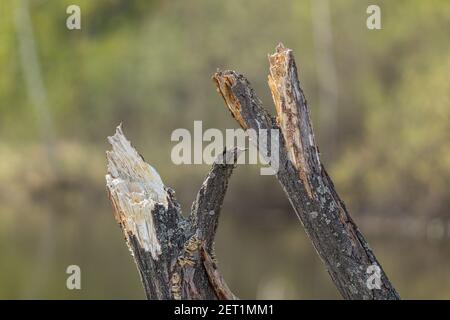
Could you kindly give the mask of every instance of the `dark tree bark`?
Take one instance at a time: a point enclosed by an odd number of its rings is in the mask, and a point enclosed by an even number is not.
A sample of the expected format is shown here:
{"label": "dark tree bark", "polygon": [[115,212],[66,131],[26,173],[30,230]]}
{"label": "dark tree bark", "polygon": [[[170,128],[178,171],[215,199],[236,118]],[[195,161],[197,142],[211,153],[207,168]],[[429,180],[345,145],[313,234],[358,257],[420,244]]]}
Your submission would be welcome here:
{"label": "dark tree bark", "polygon": [[204,182],[192,206],[192,214],[187,218],[182,217],[180,206],[175,198],[175,192],[164,185],[158,174],[136,151],[125,137],[119,125],[114,136],[108,138],[113,150],[107,152],[108,165],[107,186],[117,222],[123,230],[127,244],[134,258],[148,299],[235,299],[219,272],[214,257],[213,244],[218,222],[220,211],[230,177],[239,152],[235,149],[227,151],[217,160]]}
{"label": "dark tree bark", "polygon": [[[365,239],[349,215],[343,202],[339,197],[330,178],[320,161],[319,152],[315,140],[306,99],[300,85],[292,51],[280,44],[277,48],[277,52],[269,56],[270,66],[269,83],[277,113],[277,119],[272,118],[264,108],[245,77],[232,71],[217,72],[213,77],[218,90],[232,114],[243,129],[254,129],[258,134],[260,129],[275,129],[280,131],[279,148],[279,168],[277,177],[293,207],[337,288],[345,299],[399,299],[399,296],[387,277]],[[367,285],[369,275],[367,271],[369,266],[379,267],[381,278],[379,289]],[[270,144],[267,147],[270,154]]]}
{"label": "dark tree bark", "polygon": [[[276,52],[269,57],[270,64],[269,83],[277,113],[277,119],[272,118],[262,105],[245,77],[233,71],[217,72],[213,77],[218,90],[232,114],[243,129],[253,129],[256,134],[256,146],[264,148],[263,154],[274,152],[270,145],[261,144],[260,129],[278,131],[279,156],[277,177],[301,222],[339,291],[345,299],[399,299],[399,295],[391,284],[365,239],[348,213],[343,202],[339,197],[330,178],[321,163],[309,115],[306,99],[300,85],[292,51],[279,45]],[[193,204],[190,216],[184,219],[173,190],[165,186],[158,174],[136,151],[125,137],[119,125],[115,135],[108,138],[113,150],[107,152],[108,163],[107,186],[117,221],[122,229],[139,271],[147,297],[151,299],[236,299],[217,269],[217,263],[214,257],[214,238],[218,224],[219,215],[230,177],[239,154],[237,149],[226,151],[216,161],[201,187]],[[370,266],[380,271],[380,286],[369,285],[368,270]]]}

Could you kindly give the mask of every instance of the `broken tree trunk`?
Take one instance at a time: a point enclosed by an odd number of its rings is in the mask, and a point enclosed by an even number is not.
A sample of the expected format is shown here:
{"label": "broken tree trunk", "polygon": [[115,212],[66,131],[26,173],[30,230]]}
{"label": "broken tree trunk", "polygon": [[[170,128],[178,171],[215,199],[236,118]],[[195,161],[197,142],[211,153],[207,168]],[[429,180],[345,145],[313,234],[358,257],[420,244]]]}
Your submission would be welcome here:
{"label": "broken tree trunk", "polygon": [[[276,53],[270,56],[269,84],[277,112],[277,120],[273,119],[263,107],[246,78],[232,71],[217,72],[213,78],[220,93],[233,116],[244,129],[253,129],[256,134],[255,146],[264,148],[263,155],[271,153],[271,145],[259,144],[261,130],[266,130],[267,136],[260,140],[273,141],[268,136],[272,129],[279,132],[278,148],[273,150],[279,150],[277,177],[313,244],[342,296],[347,299],[400,299],[398,295],[338,195],[329,176],[321,163],[309,115],[306,99],[300,86],[292,51],[279,45]],[[183,218],[173,190],[165,186],[157,172],[140,156],[125,137],[119,125],[114,136],[108,138],[113,150],[107,153],[108,165],[107,186],[117,221],[122,229],[139,271],[147,297],[151,299],[236,299],[219,273],[214,256],[214,238],[218,223],[219,215],[229,180],[239,154],[237,149],[226,151],[217,159],[199,191],[188,218]],[[379,281],[369,284],[369,267],[379,271]]]}
{"label": "broken tree trunk", "polygon": [[[330,178],[321,163],[311,123],[306,99],[300,85],[292,51],[280,44],[274,54],[269,56],[270,68],[268,81],[276,108],[277,118],[273,119],[264,108],[245,77],[232,71],[217,72],[213,77],[218,91],[224,99],[226,106],[243,129],[255,129],[258,140],[260,129],[279,129],[279,166],[277,177],[320,257],[323,261],[331,277],[344,299],[400,299],[399,295],[391,284],[365,239],[349,215],[343,202],[339,197]],[[378,288],[368,285],[368,266],[372,266],[380,271],[380,282]],[[266,149],[271,150],[269,145]]]}
{"label": "broken tree trunk", "polygon": [[175,198],[175,192],[164,185],[159,175],[136,151],[125,137],[120,125],[113,136],[108,138],[113,150],[107,152],[108,172],[106,176],[107,186],[117,222],[123,231],[128,246],[134,258],[148,299],[235,299],[218,271],[214,256],[213,244],[221,207],[230,177],[239,152],[235,149],[225,152],[217,159],[205,180],[192,206],[191,215],[187,218],[182,216],[180,207]]}

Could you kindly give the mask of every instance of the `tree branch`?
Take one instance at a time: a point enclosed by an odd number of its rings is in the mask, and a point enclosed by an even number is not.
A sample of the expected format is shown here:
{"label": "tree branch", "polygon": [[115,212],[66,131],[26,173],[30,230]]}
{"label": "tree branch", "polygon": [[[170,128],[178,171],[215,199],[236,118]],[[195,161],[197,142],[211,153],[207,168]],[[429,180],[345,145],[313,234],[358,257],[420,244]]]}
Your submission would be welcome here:
{"label": "tree branch", "polygon": [[[272,118],[263,107],[261,102],[256,96],[248,81],[243,76],[231,71],[217,72],[213,77],[217,88],[233,116],[244,129],[253,129],[257,132],[261,129],[280,129],[279,167],[277,177],[301,222],[336,286],[345,299],[399,299],[399,296],[384,272],[366,241],[349,215],[343,203],[335,190],[332,182],[321,163],[313,132],[306,100],[299,83],[294,59],[291,50],[279,45],[275,54],[269,56],[270,66],[269,82],[277,112],[277,122]],[[372,264],[380,268],[381,281],[379,290],[367,285],[369,274],[365,273]]]}
{"label": "tree branch", "polygon": [[[107,151],[108,171],[106,178],[108,191],[113,207],[116,220],[123,231],[125,238],[136,264],[148,299],[222,299],[234,297],[225,284],[218,287],[217,283],[224,284],[223,279],[217,269],[211,270],[210,255],[201,252],[205,246],[211,250],[215,231],[218,221],[218,215],[225,193],[229,178],[235,163],[222,165],[216,163],[205,181],[193,206],[194,210],[191,216],[198,217],[194,220],[183,218],[173,190],[165,186],[155,169],[145,162],[126,138],[119,125],[114,136],[107,138],[112,146],[112,151]],[[224,154],[233,158],[238,155],[232,150]],[[206,212],[215,211],[216,215],[202,214]],[[220,191],[221,195],[215,195],[215,191]]]}
{"label": "tree branch", "polygon": [[223,152],[214,163],[211,170],[205,179],[198,193],[195,201],[193,202],[191,212],[191,223],[197,227],[197,234],[205,243],[205,249],[211,254],[213,254],[213,249],[212,247],[218,224],[220,212],[227,189],[229,180],[241,151],[234,147],[233,149]]}
{"label": "tree branch", "polygon": [[217,265],[214,259],[209,255],[207,250],[202,246],[201,251],[203,262],[205,268],[209,279],[215,291],[218,298],[222,300],[238,300],[238,298],[231,292],[217,268]]}

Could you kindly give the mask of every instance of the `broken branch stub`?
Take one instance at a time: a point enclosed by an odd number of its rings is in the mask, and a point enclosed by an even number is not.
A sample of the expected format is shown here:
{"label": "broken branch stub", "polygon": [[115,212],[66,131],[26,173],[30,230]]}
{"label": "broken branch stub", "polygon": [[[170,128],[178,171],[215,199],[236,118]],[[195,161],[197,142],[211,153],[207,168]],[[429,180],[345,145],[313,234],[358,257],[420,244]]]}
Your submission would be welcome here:
{"label": "broken branch stub", "polygon": [[[233,71],[218,71],[213,77],[218,91],[222,96],[226,105],[243,129],[253,129],[257,132],[261,129],[279,129],[279,167],[277,178],[282,186],[295,212],[303,225],[315,248],[325,265],[333,281],[343,297],[347,299],[399,299],[399,296],[387,277],[365,239],[348,213],[344,204],[338,195],[330,178],[321,163],[311,123],[306,99],[299,83],[295,61],[291,50],[280,44],[273,55],[269,56],[270,67],[269,76],[269,86],[271,90],[277,114],[276,120],[264,108],[245,77]],[[380,287],[375,289],[367,284],[369,275],[367,271],[372,264],[380,268]],[[271,152],[269,145],[267,150]]]}
{"label": "broken branch stub", "polygon": [[277,52],[269,56],[270,66],[269,71],[268,82],[276,109],[277,117],[277,123],[280,128],[283,135],[289,159],[299,173],[299,176],[302,181],[309,196],[312,197],[311,182],[313,177],[321,173],[321,167],[318,149],[316,145],[308,108],[306,103],[306,99],[299,83],[295,62],[293,57],[292,50],[284,48],[283,44],[279,44],[276,48]]}
{"label": "broken branch stub", "polygon": [[[236,161],[223,164],[215,163],[210,173],[207,177],[193,205],[193,211],[190,217],[184,219],[179,205],[175,198],[173,190],[165,186],[156,170],[143,160],[124,135],[120,125],[113,136],[107,139],[112,146],[112,151],[107,151],[108,171],[106,178],[107,187],[114,211],[115,217],[123,232],[128,246],[135,261],[148,299],[218,299],[235,298],[224,282],[214,262],[213,243],[221,207],[230,177]],[[237,159],[237,150],[224,151],[223,157]],[[221,192],[220,196],[215,192]]]}

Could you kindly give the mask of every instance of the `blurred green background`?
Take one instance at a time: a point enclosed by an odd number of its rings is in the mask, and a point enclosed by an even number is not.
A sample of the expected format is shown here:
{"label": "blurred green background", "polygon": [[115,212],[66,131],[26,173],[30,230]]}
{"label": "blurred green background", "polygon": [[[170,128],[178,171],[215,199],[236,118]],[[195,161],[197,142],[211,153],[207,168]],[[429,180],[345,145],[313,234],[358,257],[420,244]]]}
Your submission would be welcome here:
{"label": "blurred green background", "polygon": [[[174,166],[170,159],[170,133],[177,128],[193,129],[193,120],[203,120],[203,128],[236,128],[237,124],[230,116],[209,77],[218,68],[235,70],[246,75],[267,107],[273,112],[273,104],[267,84],[268,56],[280,41],[294,50],[302,83],[308,99],[322,157],[344,201],[403,298],[429,298],[450,299],[450,107],[450,1],[363,1],[359,0],[273,1],[233,1],[29,0],[0,0],[0,298],[113,299],[144,298],[137,271],[113,215],[105,187],[107,138],[121,121],[125,132],[141,154],[158,170],[166,184],[174,188],[186,214],[209,166],[203,165]],[[241,298],[331,299],[340,298],[274,176],[260,176],[257,165],[240,166],[233,176],[222,212],[216,249],[220,267],[230,287]],[[66,290],[66,267],[74,263],[82,267],[82,290]],[[367,5],[376,3],[381,7],[382,30],[367,30]],[[66,29],[66,7],[71,4],[80,5],[82,30]]]}

